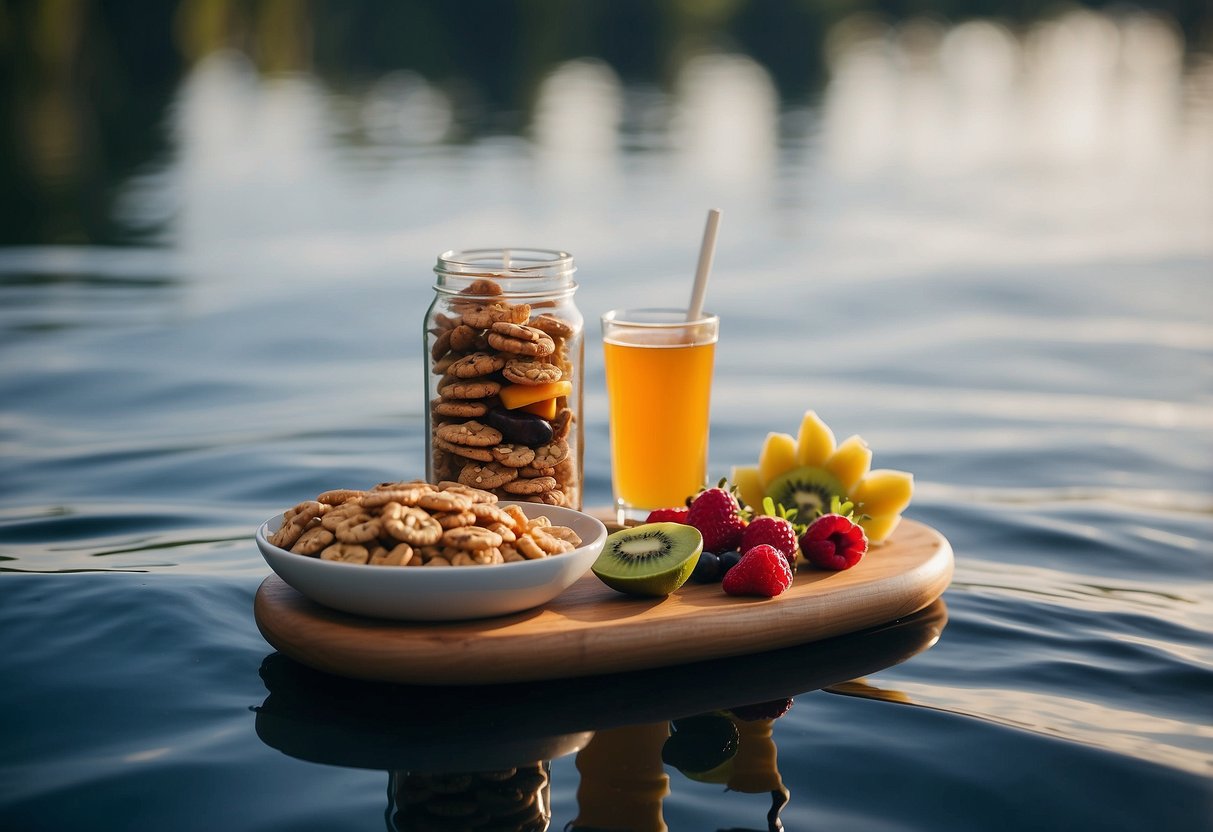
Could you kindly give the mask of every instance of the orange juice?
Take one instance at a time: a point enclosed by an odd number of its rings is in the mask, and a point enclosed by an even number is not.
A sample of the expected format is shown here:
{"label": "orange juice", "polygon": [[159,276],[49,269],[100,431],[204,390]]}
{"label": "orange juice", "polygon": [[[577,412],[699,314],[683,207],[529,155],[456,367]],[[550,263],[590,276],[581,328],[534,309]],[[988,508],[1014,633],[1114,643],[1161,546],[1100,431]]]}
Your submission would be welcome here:
{"label": "orange juice", "polygon": [[713,318],[710,326],[700,323],[675,329],[628,328],[625,324],[609,327],[604,335],[606,381],[610,406],[610,431],[615,501],[630,508],[649,509],[679,505],[705,485],[707,470],[710,395],[714,358],[716,326]]}

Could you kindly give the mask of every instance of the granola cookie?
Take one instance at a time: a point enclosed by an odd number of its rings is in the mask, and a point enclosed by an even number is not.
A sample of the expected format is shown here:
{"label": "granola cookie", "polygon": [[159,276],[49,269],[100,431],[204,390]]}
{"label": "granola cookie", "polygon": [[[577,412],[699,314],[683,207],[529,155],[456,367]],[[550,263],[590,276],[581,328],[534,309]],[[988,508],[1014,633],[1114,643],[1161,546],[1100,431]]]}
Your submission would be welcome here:
{"label": "granola cookie", "polygon": [[544,332],[554,338],[567,339],[573,335],[574,330],[571,325],[549,314],[542,314],[531,317],[529,325]]}
{"label": "granola cookie", "polygon": [[437,335],[431,347],[431,356],[433,360],[437,361],[444,357],[449,351],[451,347],[452,330],[444,330]]}
{"label": "granola cookie", "polygon": [[400,543],[390,549],[384,546],[378,546],[370,552],[369,563],[373,565],[392,566],[408,566],[414,556],[414,551],[408,543]]}
{"label": "granola cookie", "polygon": [[321,526],[313,526],[304,531],[300,537],[290,549],[291,552],[308,556],[313,556],[334,542],[334,533]]}
{"label": "granola cookie", "polygon": [[555,467],[567,458],[570,450],[568,444],[563,440],[557,440],[535,449],[535,459],[532,464],[535,468],[546,469]]}
{"label": "granola cookie", "polygon": [[324,560],[362,564],[369,563],[369,551],[364,545],[338,542],[331,545],[321,551],[320,558]]}
{"label": "granola cookie", "polygon": [[408,507],[395,503],[387,503],[381,510],[381,522],[383,531],[393,539],[415,546],[431,545],[440,540],[444,531],[439,523],[426,511],[418,507]]}
{"label": "granola cookie", "polygon": [[468,418],[483,416],[489,411],[486,402],[475,400],[437,398],[432,405],[434,415]]}
{"label": "granola cookie", "polygon": [[530,318],[531,307],[526,304],[515,305],[503,300],[497,300],[488,302],[475,304],[463,312],[462,320],[464,325],[477,330],[484,330],[499,322],[522,324]]}
{"label": "granola cookie", "polygon": [[538,477],[528,479],[522,478],[514,479],[501,485],[502,489],[512,494],[525,495],[532,495],[541,494],[557,488],[557,481],[551,477]]}
{"label": "granola cookie", "polygon": [[465,465],[461,471],[458,479],[460,483],[478,488],[498,488],[518,477],[516,469],[510,468],[495,462],[487,462],[483,464],[474,463]]}
{"label": "granola cookie", "polygon": [[418,500],[418,506],[433,512],[449,512],[469,510],[474,501],[468,495],[447,491],[442,491],[425,495]]}
{"label": "granola cookie", "polygon": [[504,362],[502,368],[502,374],[507,380],[517,384],[530,385],[539,385],[560,381],[563,376],[563,372],[558,366],[531,358],[524,358],[518,357]]}
{"label": "granola cookie", "polygon": [[473,551],[500,547],[503,542],[501,536],[484,528],[476,526],[469,526],[446,530],[442,538],[443,544],[463,551]]}
{"label": "granola cookie", "polygon": [[465,400],[482,399],[494,396],[501,390],[501,383],[489,380],[468,380],[466,381],[452,381],[439,388],[439,393],[443,399],[458,399]]}
{"label": "granola cookie", "polygon": [[477,505],[486,504],[495,504],[498,500],[498,496],[489,491],[473,487],[454,481],[441,481],[438,485],[439,490],[457,494],[461,494],[471,499],[472,503],[472,510],[476,510]]}
{"label": "granola cookie", "polygon": [[464,353],[472,351],[482,345],[481,330],[462,323],[450,331],[448,341],[449,349]]}
{"label": "granola cookie", "polygon": [[474,352],[463,357],[452,363],[448,369],[451,375],[461,378],[472,378],[489,375],[503,369],[507,365],[507,360],[504,356],[483,352]]}
{"label": "granola cookie", "polygon": [[[435,435],[433,442],[436,447],[464,458],[486,463],[492,462],[494,458],[492,453],[486,448],[480,447],[459,445],[448,442]],[[478,485],[475,483],[465,483],[471,485]]]}
{"label": "granola cookie", "polygon": [[462,446],[487,447],[500,444],[502,440],[502,433],[497,429],[473,420],[461,423],[443,425],[436,429],[435,435],[446,442]]}
{"label": "granola cookie", "polygon": [[535,450],[525,445],[510,443],[503,443],[492,448],[491,452],[495,461],[510,468],[520,468],[528,465],[535,459]]}
{"label": "granola cookie", "polygon": [[493,348],[501,351],[520,355],[539,356],[551,355],[555,349],[555,344],[549,336],[541,333],[542,337],[534,340],[516,338],[490,331],[487,336],[488,343]]}

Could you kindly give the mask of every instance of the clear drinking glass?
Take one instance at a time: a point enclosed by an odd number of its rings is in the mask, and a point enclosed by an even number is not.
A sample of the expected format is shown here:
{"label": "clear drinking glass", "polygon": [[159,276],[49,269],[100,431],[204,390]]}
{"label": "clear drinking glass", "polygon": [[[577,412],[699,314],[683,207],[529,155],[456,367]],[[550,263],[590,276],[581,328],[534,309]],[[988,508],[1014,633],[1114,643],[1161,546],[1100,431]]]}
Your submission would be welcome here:
{"label": "clear drinking glass", "polygon": [[602,317],[614,499],[621,520],[655,508],[681,505],[706,484],[709,435],[711,387],[719,319],[708,312],[688,322],[686,309],[615,309]]}

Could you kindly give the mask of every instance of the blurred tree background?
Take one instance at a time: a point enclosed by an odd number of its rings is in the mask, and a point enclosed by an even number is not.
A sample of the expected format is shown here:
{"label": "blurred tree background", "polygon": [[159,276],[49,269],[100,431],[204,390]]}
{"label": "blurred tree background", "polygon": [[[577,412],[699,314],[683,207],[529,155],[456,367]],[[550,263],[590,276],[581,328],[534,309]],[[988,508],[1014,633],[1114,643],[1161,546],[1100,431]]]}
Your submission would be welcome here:
{"label": "blurred tree background", "polygon": [[[0,245],[127,243],[136,240],[114,220],[113,201],[122,182],[172,152],[165,113],[192,65],[217,49],[235,49],[247,56],[263,77],[306,74],[335,90],[355,90],[394,70],[411,70],[443,89],[457,106],[459,130],[447,140],[465,141],[496,132],[523,132],[539,82],[557,64],[577,57],[600,58],[627,84],[667,85],[684,57],[705,48],[746,53],[767,70],[782,101],[812,101],[826,82],[826,37],[834,23],[863,12],[892,22],[921,17],[951,24],[978,17],[1000,21],[1014,31],[1076,6],[1047,0],[543,0],[405,0],[401,2],[298,0],[182,0],[178,2],[132,3],[109,0],[5,0],[0,3],[0,65],[4,70],[0,100]],[[1213,5],[1206,0],[1158,0],[1144,8],[1166,16],[1180,30],[1188,55],[1207,55],[1213,43]],[[1086,7],[1114,13],[1124,5],[1095,2]]]}

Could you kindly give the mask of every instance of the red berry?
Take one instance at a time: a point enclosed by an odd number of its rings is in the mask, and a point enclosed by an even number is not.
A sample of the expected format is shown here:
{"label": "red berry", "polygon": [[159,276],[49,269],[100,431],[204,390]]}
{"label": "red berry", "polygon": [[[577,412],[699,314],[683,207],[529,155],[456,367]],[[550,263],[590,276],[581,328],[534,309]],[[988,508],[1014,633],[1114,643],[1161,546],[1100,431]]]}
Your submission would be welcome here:
{"label": "red berry", "polygon": [[702,533],[704,550],[718,553],[738,547],[745,522],[741,517],[739,505],[734,497],[729,491],[718,487],[704,490],[692,502],[685,523],[697,528]]}
{"label": "red berry", "polygon": [[743,552],[762,544],[773,546],[787,557],[790,566],[795,569],[798,547],[795,529],[789,521],[783,518],[767,515],[760,515],[751,520],[742,533],[739,549]]}
{"label": "red berry", "polygon": [[663,508],[653,510],[646,519],[645,523],[671,522],[687,524],[688,507],[682,506],[683,507]]}
{"label": "red berry", "polygon": [[868,547],[868,540],[862,528],[847,517],[836,514],[825,514],[813,522],[799,540],[800,551],[811,564],[825,569],[842,570],[852,567],[863,557]]}
{"label": "red berry", "polygon": [[784,555],[774,547],[763,544],[748,550],[742,557],[738,564],[727,572],[722,582],[722,587],[728,595],[754,595],[766,597],[774,597],[782,593],[791,585],[793,578],[791,569]]}

